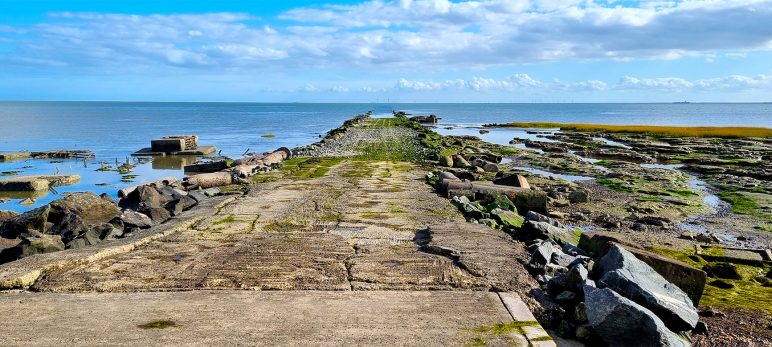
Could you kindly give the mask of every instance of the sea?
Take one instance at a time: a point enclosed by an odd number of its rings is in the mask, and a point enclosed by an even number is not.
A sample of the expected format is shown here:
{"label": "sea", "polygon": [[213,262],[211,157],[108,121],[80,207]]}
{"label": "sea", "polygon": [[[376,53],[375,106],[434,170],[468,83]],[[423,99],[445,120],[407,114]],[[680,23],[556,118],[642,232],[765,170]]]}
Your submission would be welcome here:
{"label": "sea", "polygon": [[[237,158],[248,152],[262,153],[281,147],[297,147],[315,142],[327,132],[353,116],[370,111],[377,117],[389,116],[394,111],[403,111],[416,115],[434,114],[442,118],[438,129],[474,127],[489,123],[524,122],[554,122],[698,126],[751,126],[772,127],[772,103],[741,104],[737,103],[623,104],[402,104],[364,103],[209,103],[109,102],[0,102],[0,151],[45,151],[67,149],[84,149],[93,151],[96,157],[89,159],[30,159],[0,162],[0,179],[11,175],[76,174],[81,176],[80,183],[34,194],[0,193],[0,210],[24,211],[44,205],[68,192],[87,191],[116,197],[117,191],[125,187],[169,176],[184,177],[183,166],[197,161],[195,157],[169,157],[137,162],[130,154],[151,144],[149,140],[168,135],[198,135],[200,145],[217,146],[217,154]],[[98,170],[107,165],[116,166],[127,161],[134,163],[133,178],[128,179],[117,172]],[[497,139],[503,141],[514,136],[497,131]]]}

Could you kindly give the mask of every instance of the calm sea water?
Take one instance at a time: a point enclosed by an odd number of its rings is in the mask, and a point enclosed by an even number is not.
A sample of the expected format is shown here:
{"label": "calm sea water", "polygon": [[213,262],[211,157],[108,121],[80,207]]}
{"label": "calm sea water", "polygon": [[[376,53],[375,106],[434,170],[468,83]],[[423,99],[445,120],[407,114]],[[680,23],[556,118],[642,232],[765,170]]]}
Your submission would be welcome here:
{"label": "calm sea water", "polygon": [[[47,203],[67,191],[91,191],[113,195],[122,187],[166,176],[183,177],[181,167],[196,158],[168,158],[138,165],[134,173],[138,175],[133,183],[122,182],[119,173],[95,171],[102,161],[112,164],[123,161],[134,151],[147,146],[152,138],[177,134],[197,134],[201,145],[216,145],[223,155],[238,157],[246,151],[265,152],[282,146],[293,147],[314,142],[323,134],[354,115],[371,110],[377,115],[387,115],[393,110],[403,110],[416,114],[437,114],[447,124],[473,125],[519,121],[575,122],[615,124],[692,125],[724,126],[733,125],[772,127],[772,104],[280,104],[258,103],[153,103],[131,102],[0,102],[0,151],[75,149],[88,149],[94,151],[97,157],[85,163],[81,160],[50,161],[46,160],[26,160],[0,163],[0,172],[19,171],[23,174],[78,174],[82,176],[81,184],[59,188],[43,196],[28,196],[35,201],[30,205],[20,205],[22,196],[15,196],[9,201],[0,204],[0,208],[21,211]],[[263,138],[264,134],[275,134],[276,138]]]}

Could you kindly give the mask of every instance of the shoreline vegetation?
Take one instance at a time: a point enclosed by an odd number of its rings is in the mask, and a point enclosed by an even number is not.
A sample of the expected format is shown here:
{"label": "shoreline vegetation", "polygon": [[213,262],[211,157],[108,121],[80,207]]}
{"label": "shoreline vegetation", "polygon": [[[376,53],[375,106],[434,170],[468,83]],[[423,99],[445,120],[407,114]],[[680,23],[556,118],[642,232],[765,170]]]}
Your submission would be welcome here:
{"label": "shoreline vegetation", "polygon": [[572,131],[587,132],[629,133],[685,137],[710,137],[729,138],[752,137],[767,138],[772,137],[772,128],[756,127],[703,127],[681,126],[625,125],[592,124],[580,123],[529,122],[512,122],[501,124],[487,124],[483,127],[490,128],[538,128],[568,130]]}

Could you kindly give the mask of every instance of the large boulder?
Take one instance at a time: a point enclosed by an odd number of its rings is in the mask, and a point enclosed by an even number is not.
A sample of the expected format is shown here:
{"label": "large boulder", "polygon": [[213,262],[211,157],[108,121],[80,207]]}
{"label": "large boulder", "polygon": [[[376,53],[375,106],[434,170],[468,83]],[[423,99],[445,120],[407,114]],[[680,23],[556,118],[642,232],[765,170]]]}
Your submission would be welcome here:
{"label": "large boulder", "polygon": [[618,245],[613,245],[606,254],[595,265],[596,273],[600,278],[599,285],[608,287],[625,297],[643,306],[657,314],[668,327],[675,331],[685,331],[694,329],[699,319],[697,311],[688,295],[677,286],[669,282],[648,265],[637,258],[631,253]]}
{"label": "large boulder", "polygon": [[134,228],[134,227],[142,229],[149,228],[155,224],[151,218],[144,214],[131,210],[124,210],[120,217],[125,226],[130,228]]}
{"label": "large boulder", "polygon": [[49,222],[56,224],[57,220],[68,214],[73,214],[78,215],[84,224],[98,224],[107,222],[118,216],[119,212],[115,204],[92,193],[87,192],[85,193],[75,193],[69,194],[62,199],[56,200],[51,203],[51,212],[49,216]]}
{"label": "large boulder", "polygon": [[526,221],[521,230],[521,237],[527,240],[540,239],[549,239],[554,241],[561,245],[570,244],[576,244],[576,237],[575,233],[567,229],[554,226],[546,222],[537,222],[530,220],[532,221]]}
{"label": "large boulder", "polygon": [[0,225],[0,236],[5,238],[14,239],[21,236],[26,236],[32,233],[42,233],[46,231],[49,214],[51,209],[49,205],[47,205],[32,210],[18,216],[14,219],[6,221]]}
{"label": "large boulder", "polygon": [[659,318],[651,311],[622,296],[607,288],[597,288],[585,284],[584,291],[586,316],[591,327],[599,337],[611,346],[643,347],[656,346],[690,346],[690,343],[669,330]]}

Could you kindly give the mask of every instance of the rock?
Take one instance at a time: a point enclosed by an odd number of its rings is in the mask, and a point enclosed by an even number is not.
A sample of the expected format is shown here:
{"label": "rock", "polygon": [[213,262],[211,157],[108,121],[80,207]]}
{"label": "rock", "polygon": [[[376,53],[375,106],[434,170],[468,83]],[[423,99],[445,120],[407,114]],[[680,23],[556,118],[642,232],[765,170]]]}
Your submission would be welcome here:
{"label": "rock", "polygon": [[126,227],[136,227],[142,229],[150,228],[155,224],[151,218],[144,214],[131,210],[124,210],[120,217]]}
{"label": "rock", "polygon": [[37,237],[32,237],[23,239],[22,243],[26,243],[27,245],[24,250],[22,257],[34,254],[47,253],[53,252],[60,251],[64,249],[64,244],[61,239],[61,238],[56,235],[41,235]]}
{"label": "rock", "polygon": [[[626,249],[634,254],[637,258],[650,266],[658,273],[666,279],[676,285],[688,294],[695,306],[699,304],[706,282],[707,277],[705,272],[673,259],[667,258],[651,252],[634,248],[634,244]],[[595,231],[591,237],[586,234],[581,235],[579,246],[583,249],[599,257],[606,253],[615,243],[624,244],[624,241],[612,236]]]}
{"label": "rock", "polygon": [[563,252],[570,255],[575,256],[590,256],[585,251],[578,247],[572,244],[565,244],[562,249]]}
{"label": "rock", "polygon": [[565,305],[569,305],[576,301],[577,296],[576,293],[569,291],[564,291],[562,292],[556,296],[555,300],[559,303],[565,306]]}
{"label": "rock", "polygon": [[589,340],[592,335],[592,333],[589,327],[589,325],[581,325],[576,328],[575,334],[575,338],[579,340],[584,341]]}
{"label": "rock", "polygon": [[158,224],[162,223],[170,218],[171,218],[171,214],[164,208],[159,207],[155,208],[152,208],[145,210],[147,214],[153,222],[153,223]]}
{"label": "rock", "polygon": [[92,193],[74,193],[68,195],[62,199],[56,200],[50,204],[52,211],[49,220],[56,224],[56,219],[67,214],[75,214],[79,216],[84,224],[97,224],[109,221],[120,214],[115,204],[105,200]]}
{"label": "rock", "polygon": [[558,336],[560,336],[564,338],[573,338],[576,328],[576,326],[572,323],[566,320],[562,320],[559,325],[557,331]]}
{"label": "rock", "polygon": [[694,240],[698,242],[716,244],[720,242],[720,240],[718,237],[711,233],[699,233],[695,235]]}
{"label": "rock", "polygon": [[561,223],[554,219],[546,216],[534,211],[528,211],[526,214],[525,219],[526,221],[545,222],[556,227],[562,228],[563,226]]}
{"label": "rock", "polygon": [[588,320],[586,311],[586,307],[584,302],[580,302],[574,307],[573,318],[576,322],[580,323],[584,323]]}
{"label": "rock", "polygon": [[522,231],[521,236],[528,240],[539,239],[549,239],[554,241],[561,245],[570,244],[576,244],[576,236],[569,230],[562,228],[556,227],[545,222],[526,221],[521,230]]}
{"label": "rock", "polygon": [[724,317],[725,315],[724,313],[719,311],[714,308],[709,307],[705,309],[700,311],[699,310],[699,315],[703,317]]}
{"label": "rock", "polygon": [[697,334],[706,335],[708,334],[708,329],[707,325],[703,322],[698,322],[696,326],[692,331],[693,334]]}
{"label": "rock", "polygon": [[573,191],[569,194],[568,199],[569,200],[571,204],[584,203],[590,202],[590,191],[586,189],[582,188],[580,188]]}
{"label": "rock", "polygon": [[668,327],[675,331],[681,331],[692,330],[698,321],[697,311],[688,295],[675,285],[669,282],[655,271],[648,265],[620,246],[614,245],[609,250],[596,264],[597,273],[601,276],[599,281],[602,285],[612,289],[623,296],[656,313]]}
{"label": "rock", "polygon": [[600,338],[611,346],[641,347],[656,346],[691,346],[688,342],[669,330],[664,324],[654,313],[630,300],[621,296],[608,288],[594,288],[590,286],[584,286],[586,312],[589,324]]}
{"label": "rock", "polygon": [[490,212],[491,211],[498,208],[499,209],[510,211],[517,213],[517,209],[515,205],[507,196],[499,194],[493,194],[487,198],[491,200],[485,205],[486,210]]}
{"label": "rock", "polygon": [[738,271],[736,265],[729,263],[714,263],[712,264],[708,264],[703,267],[703,269],[709,277],[713,277],[725,279],[739,280],[743,279],[741,275]]}
{"label": "rock", "polygon": [[548,288],[550,292],[557,293],[566,290],[580,292],[588,277],[588,271],[581,264],[572,268],[568,271],[557,275],[548,281]]}
{"label": "rock", "polygon": [[489,130],[481,129],[479,131],[480,134],[487,134],[491,132]]}
{"label": "rock", "polygon": [[489,163],[485,163],[482,167],[485,172],[494,173],[499,171],[499,168],[497,164],[492,163],[488,162]]}
{"label": "rock", "polygon": [[529,265],[530,268],[539,272],[544,272],[552,257],[552,254],[556,251],[556,247],[550,240],[542,241],[533,253]]}
{"label": "rock", "polygon": [[498,223],[507,228],[520,228],[524,222],[524,218],[516,213],[511,211],[497,208],[491,211],[491,214]]}
{"label": "rock", "polygon": [[577,257],[566,254],[561,251],[553,253],[552,259],[552,263],[564,267],[568,268],[576,263],[581,262]]}
{"label": "rock", "polygon": [[20,236],[28,236],[32,230],[40,233],[44,233],[48,227],[47,225],[49,216],[51,209],[50,205],[46,205],[24,213],[18,216],[14,220],[9,220],[0,224],[0,236],[10,239],[14,239]]}
{"label": "rock", "polygon": [[19,216],[19,214],[13,211],[0,210],[0,224],[1,224],[6,221],[8,221],[14,219]]}
{"label": "rock", "polygon": [[613,229],[620,228],[621,226],[621,221],[617,218],[607,214],[604,214],[599,216],[594,219],[594,222],[597,223],[603,227],[609,229]]}
{"label": "rock", "polygon": [[686,231],[679,235],[680,240],[681,239],[690,240],[694,240],[696,235],[696,233],[692,231]]}

